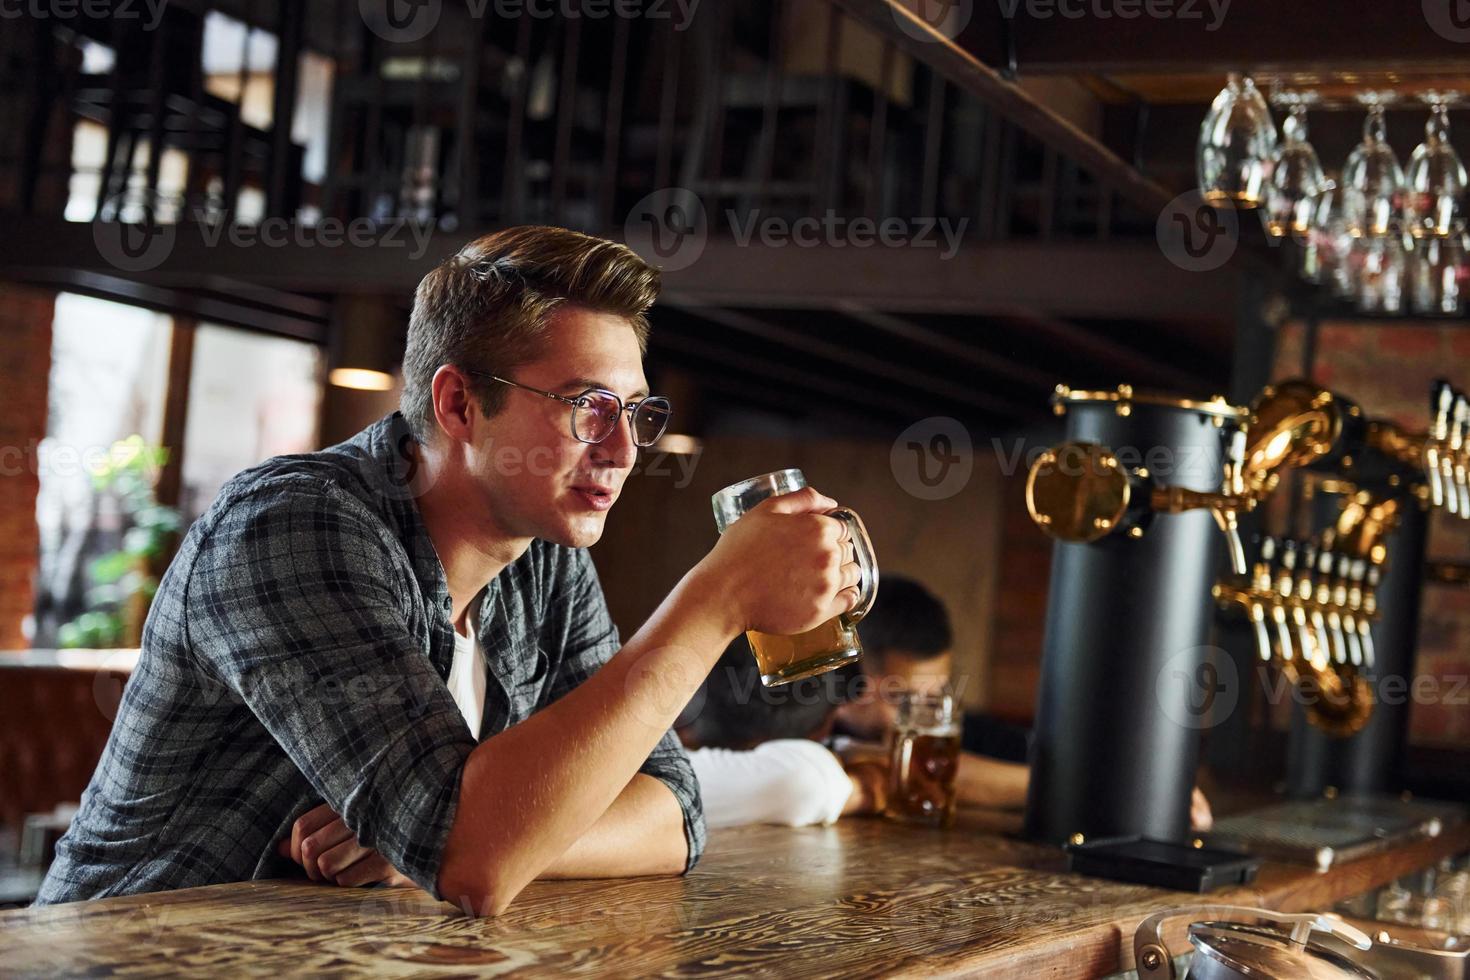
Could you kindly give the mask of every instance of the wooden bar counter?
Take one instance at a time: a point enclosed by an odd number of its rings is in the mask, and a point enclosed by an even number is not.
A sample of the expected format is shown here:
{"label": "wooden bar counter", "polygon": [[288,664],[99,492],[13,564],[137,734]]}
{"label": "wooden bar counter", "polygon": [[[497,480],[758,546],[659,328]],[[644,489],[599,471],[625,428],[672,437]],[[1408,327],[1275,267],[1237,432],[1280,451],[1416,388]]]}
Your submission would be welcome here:
{"label": "wooden bar counter", "polygon": [[[1200,896],[1067,875],[1060,852],[995,833],[977,815],[963,815],[955,829],[931,831],[862,818],[823,828],[754,827],[712,832],[706,858],[687,878],[533,883],[499,919],[473,919],[415,889],[346,889],[298,880],[240,883],[0,913],[0,974],[36,976],[146,974],[491,975],[558,976],[570,973],[644,975],[774,974],[783,977],[956,976],[1096,977],[1131,968],[1131,933],[1143,916],[1162,908],[1206,901],[1293,910],[1321,909],[1470,848],[1470,826],[1464,825],[1319,874],[1305,867],[1267,863],[1253,886]],[[1182,953],[1184,919],[1170,943]]]}

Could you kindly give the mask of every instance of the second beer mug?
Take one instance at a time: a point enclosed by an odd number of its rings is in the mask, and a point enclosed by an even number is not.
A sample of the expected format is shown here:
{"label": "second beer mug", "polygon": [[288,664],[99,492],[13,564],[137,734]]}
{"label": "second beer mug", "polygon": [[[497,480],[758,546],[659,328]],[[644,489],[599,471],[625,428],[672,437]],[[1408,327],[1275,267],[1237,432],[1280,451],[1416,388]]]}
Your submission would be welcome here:
{"label": "second beer mug", "polygon": [[[816,675],[858,660],[862,652],[856,625],[871,608],[877,592],[878,572],[871,542],[861,521],[853,510],[838,508],[828,514],[847,523],[855,557],[860,569],[859,601],[852,611],[835,617],[812,630],[793,636],[780,636],[753,630],[747,631],[747,638],[757,661],[763,683],[769,687]],[[766,498],[800,490],[808,485],[800,469],[786,469],[741,481],[716,493],[712,499],[715,522],[720,533]]]}

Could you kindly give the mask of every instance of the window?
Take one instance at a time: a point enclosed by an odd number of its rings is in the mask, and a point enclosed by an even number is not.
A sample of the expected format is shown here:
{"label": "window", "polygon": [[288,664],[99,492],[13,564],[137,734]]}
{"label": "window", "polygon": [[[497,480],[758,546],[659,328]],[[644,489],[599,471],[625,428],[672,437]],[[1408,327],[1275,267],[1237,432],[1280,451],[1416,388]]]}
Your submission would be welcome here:
{"label": "window", "polygon": [[195,335],[181,471],[181,509],[186,522],[196,519],[209,507],[221,486],[233,475],[274,455],[309,451],[316,447],[323,364],[321,350],[310,343],[258,334],[224,326],[200,325]]}
{"label": "window", "polygon": [[161,437],[171,333],[170,318],[139,308],[63,293],[56,300],[49,381],[47,433],[38,450],[40,484],[37,500],[37,521],[40,539],[34,646],[55,647],[58,628],[87,609],[88,570],[91,560],[116,548],[123,532],[123,517],[109,498],[94,491],[93,476],[105,463],[114,443],[136,434],[152,445]]}
{"label": "window", "polygon": [[[131,579],[109,590],[108,579],[93,575],[96,559],[107,557],[97,568],[157,574],[168,557],[166,536],[140,559],[128,531],[140,525],[134,515],[167,513],[124,503],[116,490],[101,489],[94,478],[120,459],[113,446],[134,436],[140,445],[154,448],[165,441],[164,420],[183,406],[183,437],[168,453],[179,469],[179,515],[185,528],[205,511],[231,476],[274,455],[309,451],[317,445],[324,353],[311,343],[212,324],[196,325],[190,346],[170,317],[130,306],[63,293],[57,298],[52,338],[47,435],[37,450],[40,478],[36,517],[40,540],[33,642],[34,646],[134,644],[147,602]],[[170,357],[192,346],[188,390],[169,390]],[[117,612],[122,589],[130,589],[126,615],[102,625],[103,613]],[[143,469],[156,480],[160,471],[151,455],[139,455],[150,462]]]}

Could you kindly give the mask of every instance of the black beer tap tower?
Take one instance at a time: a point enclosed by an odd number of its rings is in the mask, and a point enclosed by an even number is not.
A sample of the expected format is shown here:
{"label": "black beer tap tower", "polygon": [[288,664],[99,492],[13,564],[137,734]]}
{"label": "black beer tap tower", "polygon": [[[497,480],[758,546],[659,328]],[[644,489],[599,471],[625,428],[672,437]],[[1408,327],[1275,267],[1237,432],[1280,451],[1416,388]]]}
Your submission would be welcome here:
{"label": "black beer tap tower", "polygon": [[[1258,680],[1233,668],[1238,661],[1278,670],[1296,690],[1316,697],[1298,715],[1288,742],[1289,791],[1316,796],[1329,785],[1352,793],[1397,790],[1408,711],[1382,694],[1387,677],[1411,684],[1429,506],[1470,517],[1470,488],[1465,480],[1470,404],[1446,384],[1436,383],[1429,433],[1413,435],[1386,421],[1370,421],[1356,404],[1305,380],[1269,385],[1250,408],[1138,392],[1056,389],[1053,409],[1066,419],[1066,441],[1040,455],[1027,477],[1027,503],[1033,520],[1055,540],[1025,822],[1028,837],[1073,846],[1101,838],[1140,837],[1180,844],[1190,840],[1189,804],[1207,701],[1243,699]],[[1276,491],[1286,470],[1318,473],[1313,533],[1301,538],[1258,536],[1247,555],[1236,519]],[[1257,647],[1252,658],[1214,657],[1216,607],[1245,612]]]}

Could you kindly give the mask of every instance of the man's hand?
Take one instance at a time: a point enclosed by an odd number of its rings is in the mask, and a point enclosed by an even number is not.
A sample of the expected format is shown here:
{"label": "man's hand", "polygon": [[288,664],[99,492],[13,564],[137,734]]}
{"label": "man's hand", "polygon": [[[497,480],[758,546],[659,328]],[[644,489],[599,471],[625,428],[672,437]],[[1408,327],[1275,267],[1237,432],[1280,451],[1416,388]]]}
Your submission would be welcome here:
{"label": "man's hand", "polygon": [[278,853],[300,864],[313,881],[330,881],[338,885],[350,887],[379,884],[395,887],[416,887],[416,883],[402,874],[375,850],[362,846],[337,813],[323,803],[294,821],[291,838],[280,841],[277,846]]}
{"label": "man's hand", "polygon": [[1196,831],[1209,831],[1214,823],[1210,804],[1200,788],[1195,786],[1192,792],[1190,812],[1190,818],[1191,828]]}
{"label": "man's hand", "polygon": [[810,487],[764,500],[728,528],[700,565],[712,572],[720,583],[717,601],[727,606],[738,619],[734,633],[752,629],[779,635],[796,635],[853,608],[858,601],[861,576],[846,524],[825,514],[838,504]]}

